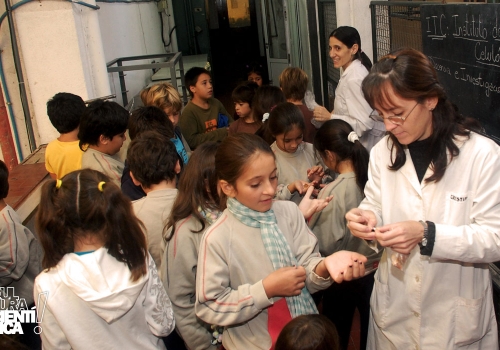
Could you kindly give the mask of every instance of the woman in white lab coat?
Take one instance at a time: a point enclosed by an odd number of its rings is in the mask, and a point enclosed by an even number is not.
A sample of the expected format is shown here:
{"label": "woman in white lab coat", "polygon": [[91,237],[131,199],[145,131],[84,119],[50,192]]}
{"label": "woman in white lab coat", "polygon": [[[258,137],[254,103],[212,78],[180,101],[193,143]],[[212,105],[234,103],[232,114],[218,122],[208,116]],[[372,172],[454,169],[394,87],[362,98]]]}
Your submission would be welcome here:
{"label": "woman in white lab coat", "polygon": [[384,123],[379,121],[374,120],[369,117],[373,110],[364,97],[362,92],[361,85],[363,80],[368,73],[373,64],[361,48],[361,41],[359,33],[355,28],[346,26],[336,28],[330,35],[329,42],[329,55],[333,62],[334,68],[341,68],[341,76],[335,94],[334,110],[330,113],[325,107],[319,106],[314,109],[314,116],[313,123],[318,127],[324,122],[331,119],[340,119],[348,122],[357,134],[362,145],[370,152],[371,148],[385,135],[385,130]]}
{"label": "woman in white lab coat", "polygon": [[366,197],[358,207],[347,213],[348,226],[354,235],[369,240],[377,240],[385,249],[376,276],[371,301],[371,316],[367,349],[498,349],[498,337],[492,297],[492,289],[488,263],[500,260],[500,149],[495,143],[471,130],[471,124],[460,115],[449,101],[429,59],[420,52],[411,49],[397,52],[380,60],[363,82],[363,91],[368,101],[383,119],[389,135],[373,148],[369,166],[369,179],[365,189]]}

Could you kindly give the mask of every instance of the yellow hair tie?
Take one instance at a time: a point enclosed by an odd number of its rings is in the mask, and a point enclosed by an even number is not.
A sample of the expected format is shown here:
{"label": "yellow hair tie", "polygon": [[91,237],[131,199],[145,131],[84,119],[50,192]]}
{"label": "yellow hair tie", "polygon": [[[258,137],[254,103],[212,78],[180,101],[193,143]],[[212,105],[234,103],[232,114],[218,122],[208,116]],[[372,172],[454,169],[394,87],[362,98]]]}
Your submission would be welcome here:
{"label": "yellow hair tie", "polygon": [[87,151],[88,147],[89,149],[89,144],[85,143],[87,144],[83,144],[81,147],[81,148],[83,152]]}
{"label": "yellow hair tie", "polygon": [[62,185],[62,181],[61,179],[57,179],[56,182],[56,186],[55,184],[56,189],[60,189],[60,188]]}
{"label": "yellow hair tie", "polygon": [[103,192],[103,186],[105,183],[106,182],[103,181],[99,182],[98,187],[99,191]]}

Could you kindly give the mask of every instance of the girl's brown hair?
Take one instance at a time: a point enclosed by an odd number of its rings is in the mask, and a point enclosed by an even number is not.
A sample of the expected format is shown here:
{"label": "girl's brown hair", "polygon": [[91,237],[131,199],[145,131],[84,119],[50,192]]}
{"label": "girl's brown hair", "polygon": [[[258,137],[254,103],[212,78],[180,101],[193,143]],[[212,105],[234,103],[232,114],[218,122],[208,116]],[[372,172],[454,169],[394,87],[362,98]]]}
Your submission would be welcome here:
{"label": "girl's brown hair", "polygon": [[[444,176],[447,166],[452,159],[459,155],[459,149],[454,141],[456,136],[469,136],[470,130],[479,130],[478,123],[471,119],[464,118],[449,100],[443,87],[438,81],[437,74],[430,60],[422,53],[414,49],[404,49],[386,56],[376,63],[363,81],[362,87],[365,98],[372,107],[376,105],[392,105],[392,96],[388,94],[389,89],[402,98],[422,103],[431,98],[437,98],[438,102],[432,113],[432,127],[433,131],[430,140],[429,151],[431,155],[431,165],[434,174],[424,180],[427,182],[437,182]],[[392,163],[389,169],[394,170],[400,169],[406,163],[406,155],[403,147],[394,135],[390,134],[392,142]]]}
{"label": "girl's brown hair", "polygon": [[[141,228],[141,224],[134,214],[130,200],[122,194],[120,188],[110,181],[107,176],[97,171],[89,169],[84,169],[69,173],[60,180],[47,181],[42,187],[42,191],[40,203],[36,216],[36,230],[45,253],[42,264],[44,268],[51,268],[57,265],[64,255],[73,252],[75,241],[91,236],[97,236],[111,255],[119,261],[125,263],[131,271],[131,280],[135,281],[147,273],[147,246],[145,236]],[[57,181],[61,181],[58,189]],[[98,186],[101,181],[104,185]]]}
{"label": "girl's brown hair", "polygon": [[271,155],[275,157],[273,152],[268,144],[261,138],[252,134],[242,133],[227,137],[220,145],[215,156],[215,166],[218,179],[227,181],[231,185],[235,186],[237,180],[244,170],[247,164],[255,154],[262,153]]}
{"label": "girl's brown hair", "polygon": [[169,218],[164,229],[164,237],[167,241],[171,239],[175,230],[175,223],[191,215],[192,215],[201,223],[202,227],[199,231],[193,231],[197,233],[203,232],[207,223],[204,217],[200,214],[199,209],[222,210],[224,206],[217,190],[217,178],[215,168],[215,156],[218,145],[216,142],[206,142],[199,146],[192,154],[180,177],[178,185],[178,193],[176,198]]}

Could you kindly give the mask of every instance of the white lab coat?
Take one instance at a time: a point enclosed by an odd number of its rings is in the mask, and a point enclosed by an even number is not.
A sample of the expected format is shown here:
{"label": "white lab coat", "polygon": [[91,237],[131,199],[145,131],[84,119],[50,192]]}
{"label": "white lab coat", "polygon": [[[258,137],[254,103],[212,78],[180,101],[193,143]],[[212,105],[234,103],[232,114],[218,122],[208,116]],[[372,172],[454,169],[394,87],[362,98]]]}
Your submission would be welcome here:
{"label": "white lab coat", "polygon": [[[437,183],[419,183],[408,149],[406,164],[397,171],[389,171],[391,141],[385,138],[373,148],[370,159],[369,179],[365,189],[366,197],[360,205],[362,209],[374,210],[378,219],[377,226],[409,220],[426,220],[436,223],[436,237],[432,257],[420,255],[419,245],[414,248],[402,271],[392,266],[390,257],[393,252],[390,248],[386,248],[375,277],[375,283],[371,301],[371,315],[367,349],[498,349],[497,326],[493,309],[491,279],[487,263],[500,260],[500,149],[493,141],[472,132],[469,141],[462,137],[456,142],[461,152],[448,166],[443,178]],[[433,173],[428,169],[424,178]]]}
{"label": "white lab coat", "polygon": [[386,130],[383,122],[374,121],[369,116],[373,110],[365,99],[362,90],[361,85],[364,78],[368,75],[368,71],[358,58],[349,65],[345,71],[342,71],[340,80],[335,92],[334,110],[331,119],[340,119],[348,122],[359,137],[360,141],[369,152],[378,141],[384,137]]}

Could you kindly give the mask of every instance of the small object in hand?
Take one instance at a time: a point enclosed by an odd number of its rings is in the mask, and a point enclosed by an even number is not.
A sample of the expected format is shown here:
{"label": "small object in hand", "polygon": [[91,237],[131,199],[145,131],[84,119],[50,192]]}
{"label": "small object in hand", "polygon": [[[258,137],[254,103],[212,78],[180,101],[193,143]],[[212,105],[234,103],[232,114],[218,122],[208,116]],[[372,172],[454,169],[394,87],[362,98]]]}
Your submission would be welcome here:
{"label": "small object in hand", "polygon": [[409,256],[409,255],[395,252],[391,255],[391,259],[392,265],[400,270],[403,270],[403,268]]}

